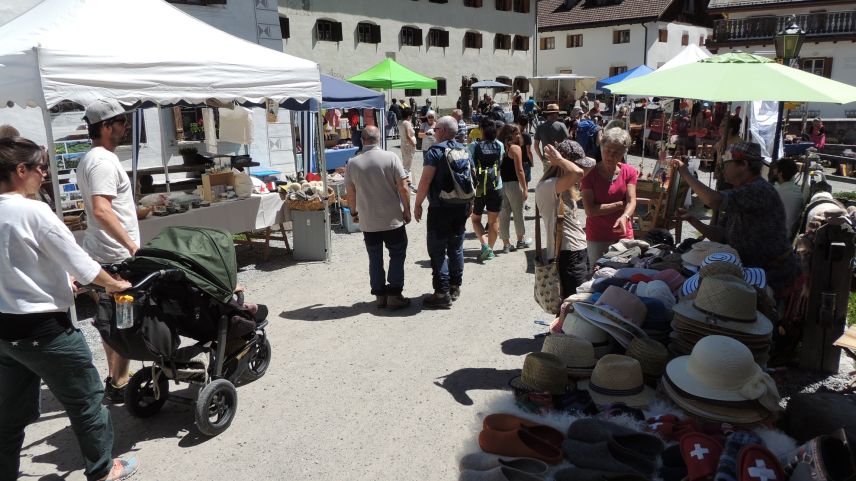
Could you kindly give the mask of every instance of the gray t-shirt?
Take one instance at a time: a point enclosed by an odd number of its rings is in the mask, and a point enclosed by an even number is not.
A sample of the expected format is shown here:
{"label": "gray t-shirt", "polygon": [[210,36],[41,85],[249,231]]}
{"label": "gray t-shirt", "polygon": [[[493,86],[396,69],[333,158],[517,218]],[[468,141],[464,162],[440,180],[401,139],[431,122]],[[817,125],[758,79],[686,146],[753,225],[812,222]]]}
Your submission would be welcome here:
{"label": "gray t-shirt", "polygon": [[545,122],[538,126],[535,133],[534,139],[541,141],[541,149],[543,150],[545,145],[552,144],[556,144],[560,143],[569,137],[569,133],[564,123],[558,120],[551,122]]}
{"label": "gray t-shirt", "polygon": [[345,181],[346,185],[353,185],[356,191],[358,213],[360,229],[364,232],[376,232],[396,229],[404,225],[402,207],[397,185],[400,180],[407,178],[402,162],[394,153],[385,151],[375,146],[361,152],[347,162]]}
{"label": "gray t-shirt", "polygon": [[[542,254],[544,259],[548,260],[555,257],[555,246],[556,220],[558,216],[559,198],[556,192],[556,185],[558,176],[541,181],[536,187],[536,203],[544,223],[546,244],[545,250]],[[576,204],[572,199],[569,191],[564,191],[561,197],[564,204],[564,221],[562,227],[562,242],[560,251],[579,251],[587,248],[584,222]]]}
{"label": "gray t-shirt", "polygon": [[140,234],[132,186],[129,178],[116,155],[103,147],[95,147],[87,153],[79,164],[76,171],[77,179],[83,198],[88,225],[82,246],[96,261],[103,263],[118,263],[131,256],[129,251],[108,233],[99,223],[93,212],[92,196],[99,195],[110,197],[112,208],[122,225],[133,241],[139,246],[140,242]]}

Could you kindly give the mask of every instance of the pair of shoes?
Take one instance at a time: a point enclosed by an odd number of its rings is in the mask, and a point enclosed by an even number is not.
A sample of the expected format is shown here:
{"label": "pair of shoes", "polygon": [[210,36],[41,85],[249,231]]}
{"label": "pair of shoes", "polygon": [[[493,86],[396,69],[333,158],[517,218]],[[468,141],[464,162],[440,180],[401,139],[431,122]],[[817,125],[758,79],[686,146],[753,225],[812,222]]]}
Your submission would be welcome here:
{"label": "pair of shoes", "polygon": [[495,254],[491,248],[484,244],[483,243],[481,250],[479,258],[482,262],[483,261],[489,260],[495,258]]}
{"label": "pair of shoes", "polygon": [[387,296],[385,295],[376,295],[376,304],[375,304],[377,308],[386,308],[388,304],[387,303]]}
{"label": "pair of shoes", "polygon": [[460,292],[461,286],[451,285],[450,288],[450,297],[453,302],[458,300],[460,296]]}
{"label": "pair of shoes", "polygon": [[115,386],[111,377],[107,377],[105,380],[105,385],[103,403],[116,405],[125,403],[125,395],[127,384],[120,386]]}
{"label": "pair of shoes", "polygon": [[525,239],[519,240],[517,243],[516,248],[519,249],[524,249],[529,248],[532,244],[532,239],[526,238]]}
{"label": "pair of shoes", "polygon": [[136,456],[131,456],[126,459],[116,458],[113,461],[113,465],[110,471],[104,481],[121,481],[129,478],[139,469],[139,462]]}
{"label": "pair of shoes", "polygon": [[436,292],[423,300],[423,308],[430,309],[449,309],[452,304],[452,300],[449,293]]}
{"label": "pair of shoes", "polygon": [[516,251],[517,249],[516,247],[510,244],[505,244],[502,251],[505,255],[506,254]]}
{"label": "pair of shoes", "polygon": [[560,447],[564,438],[561,432],[553,428],[520,418],[510,414],[491,414],[483,420],[483,429],[479,436],[479,445],[484,452],[503,456],[533,458],[549,464],[559,464],[565,459]]}
{"label": "pair of shoes", "polygon": [[482,452],[475,452],[463,457],[460,462],[460,474],[459,481],[528,481],[543,480],[549,468],[547,464],[542,461],[531,458],[505,458]]}
{"label": "pair of shoes", "polygon": [[386,306],[390,309],[394,310],[403,308],[407,307],[411,304],[411,300],[402,296],[400,293],[396,295],[390,295],[386,296]]}
{"label": "pair of shoes", "polygon": [[631,473],[650,478],[657,465],[657,461],[665,446],[659,438],[651,434],[641,432],[613,423],[593,418],[583,418],[572,423],[568,431],[568,438],[562,447],[569,460],[578,468],[602,470],[611,470],[615,472]]}

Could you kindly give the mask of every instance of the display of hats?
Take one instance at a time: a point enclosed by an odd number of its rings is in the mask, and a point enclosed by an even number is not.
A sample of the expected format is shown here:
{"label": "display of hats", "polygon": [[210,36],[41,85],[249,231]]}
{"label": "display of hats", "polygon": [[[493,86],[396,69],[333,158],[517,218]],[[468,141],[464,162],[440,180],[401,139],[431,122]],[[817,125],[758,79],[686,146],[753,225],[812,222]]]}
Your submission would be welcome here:
{"label": "display of hats", "polygon": [[590,377],[595,364],[595,360],[594,347],[590,341],[565,334],[553,334],[547,336],[544,340],[541,352],[552,354],[561,359],[567,369],[568,376],[582,379]]}
{"label": "display of hats", "polygon": [[589,381],[582,381],[578,383],[578,387],[588,391],[594,402],[600,406],[616,403],[623,403],[629,407],[640,408],[648,406],[653,398],[654,392],[651,388],[645,385],[641,364],[635,359],[624,355],[610,354],[600,359],[595,366]]}
{"label": "display of hats", "polygon": [[605,331],[617,341],[622,347],[626,348],[634,337],[647,337],[647,335],[641,328],[647,313],[645,305],[638,297],[617,286],[609,286],[594,304],[583,302],[574,303],[574,310],[584,319]]}
{"label": "display of hats", "polygon": [[772,378],[756,364],[749,349],[737,340],[724,336],[706,336],[695,345],[690,355],[676,358],[667,364],[663,385],[664,391],[677,405],[693,415],[718,422],[729,422],[737,424],[749,424],[761,421],[780,411],[780,396]]}
{"label": "display of hats", "polygon": [[664,373],[668,361],[669,355],[667,348],[661,343],[653,339],[637,338],[630,343],[625,355],[637,360],[640,363],[642,371],[646,381],[650,383],[658,381]]}
{"label": "display of hats", "polygon": [[701,266],[703,262],[709,255],[719,253],[729,253],[739,258],[739,253],[729,245],[708,241],[694,243],[690,251],[682,254],[681,258],[683,262],[691,266]]}
{"label": "display of hats", "polygon": [[649,282],[639,282],[636,287],[635,292],[636,296],[654,298],[660,300],[667,309],[672,309],[676,302],[675,296],[667,283],[657,280],[653,280]]}
{"label": "display of hats", "polygon": [[[702,266],[698,273],[688,278],[681,287],[680,294],[682,298],[694,295],[698,288],[702,278],[712,275],[728,275],[742,279],[754,287],[762,289],[766,288],[766,274],[763,268],[742,268],[739,264],[726,261],[713,261]],[[713,255],[705,259],[705,263],[709,259],[715,255]]]}
{"label": "display of hats", "polygon": [[645,305],[647,310],[647,314],[642,326],[643,331],[651,338],[665,344],[669,341],[669,336],[672,331],[671,324],[673,316],[672,310],[666,308],[660,300],[646,297],[638,297]]}
{"label": "display of hats", "polygon": [[593,345],[595,358],[598,359],[614,351],[614,340],[603,330],[582,318],[578,313],[571,311],[566,317],[562,327],[564,333],[571,336],[589,341]]}
{"label": "display of hats", "polygon": [[569,384],[567,371],[563,361],[553,354],[543,352],[529,353],[525,358],[521,375],[510,379],[509,384],[515,389],[528,392],[546,392],[552,394],[563,394],[568,390]]}
{"label": "display of hats", "polygon": [[677,291],[684,284],[685,278],[677,270],[669,268],[664,270],[660,271],[652,277],[655,280],[659,280],[665,282],[673,292]]}

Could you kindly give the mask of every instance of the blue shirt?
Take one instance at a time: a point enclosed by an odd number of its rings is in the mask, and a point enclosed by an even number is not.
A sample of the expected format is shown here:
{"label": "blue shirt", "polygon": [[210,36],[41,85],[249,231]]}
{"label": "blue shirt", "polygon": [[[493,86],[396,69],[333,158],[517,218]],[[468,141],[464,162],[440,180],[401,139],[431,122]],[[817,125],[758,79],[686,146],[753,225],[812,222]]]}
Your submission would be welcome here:
{"label": "blue shirt", "polygon": [[528,114],[530,114],[535,111],[536,102],[532,99],[528,99],[524,104],[524,112]]}
{"label": "blue shirt", "polygon": [[[429,207],[458,207],[467,208],[467,204],[448,204],[444,202],[439,198],[439,194],[449,177],[448,164],[446,160],[445,153],[445,148],[458,149],[466,149],[466,146],[455,140],[450,140],[437,143],[430,147],[428,151],[423,154],[423,166],[430,166],[436,169],[435,173],[430,186],[428,195]],[[471,157],[470,162],[473,170],[475,167]]]}

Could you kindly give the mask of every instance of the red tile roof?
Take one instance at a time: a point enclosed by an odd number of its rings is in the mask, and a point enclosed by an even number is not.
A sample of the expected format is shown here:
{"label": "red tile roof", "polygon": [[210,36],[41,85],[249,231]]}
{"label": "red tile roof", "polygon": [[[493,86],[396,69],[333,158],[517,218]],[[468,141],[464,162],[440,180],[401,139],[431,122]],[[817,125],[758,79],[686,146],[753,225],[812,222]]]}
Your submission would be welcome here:
{"label": "red tile roof", "polygon": [[[591,0],[572,0],[568,2],[564,0],[541,0],[538,4],[538,22],[539,30],[556,30],[564,28],[579,28],[605,25],[634,23],[646,20],[658,19],[675,0],[625,0],[606,5],[592,5]],[[567,3],[573,4],[569,9],[566,5]]]}

